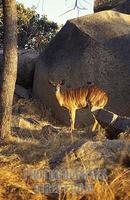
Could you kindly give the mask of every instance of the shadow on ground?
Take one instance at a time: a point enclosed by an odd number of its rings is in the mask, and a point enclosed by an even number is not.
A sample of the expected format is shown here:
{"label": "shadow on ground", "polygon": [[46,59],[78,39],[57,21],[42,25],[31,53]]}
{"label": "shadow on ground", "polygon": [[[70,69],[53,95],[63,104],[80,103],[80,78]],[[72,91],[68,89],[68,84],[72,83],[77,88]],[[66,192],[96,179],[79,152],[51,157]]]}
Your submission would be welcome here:
{"label": "shadow on ground", "polygon": [[41,130],[33,130],[18,128],[14,128],[13,134],[12,135],[12,139],[9,144],[5,146],[6,147],[2,149],[1,154],[5,156],[9,156],[13,154],[16,154],[21,158],[22,162],[30,164],[37,163],[43,160],[49,159],[49,160],[56,156],[59,152],[63,154],[63,156],[67,154],[73,150],[74,149],[78,149],[82,145],[88,140],[94,140],[95,138],[95,134],[93,133],[87,133],[87,130],[75,130],[73,133],[73,138],[74,142],[72,144],[71,139],[71,135],[69,129],[64,127],[62,128],[60,127],[58,128],[51,125],[47,125],[43,127],[42,126]]}

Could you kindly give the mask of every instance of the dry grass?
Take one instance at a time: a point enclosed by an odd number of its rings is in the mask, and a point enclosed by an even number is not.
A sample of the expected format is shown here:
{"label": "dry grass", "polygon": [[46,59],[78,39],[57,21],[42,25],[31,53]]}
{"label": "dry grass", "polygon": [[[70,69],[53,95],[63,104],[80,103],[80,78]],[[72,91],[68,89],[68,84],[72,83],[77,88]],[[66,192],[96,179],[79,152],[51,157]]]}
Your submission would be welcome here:
{"label": "dry grass", "polygon": [[125,169],[118,167],[117,168],[113,170],[112,174],[110,174],[108,181],[109,182],[99,182],[97,181],[95,185],[93,194],[91,199],[95,199],[102,200],[102,199],[109,200],[121,199],[122,200],[128,200],[130,197],[130,171],[129,169]]}
{"label": "dry grass", "polygon": [[[65,181],[61,179],[60,182],[60,186],[67,185],[65,192],[57,194],[46,195],[40,192],[36,192],[36,186],[48,183],[48,180],[44,179],[41,177],[35,179],[31,174],[25,172],[33,172],[36,170],[41,171],[47,168],[49,169],[49,160],[56,156],[59,151],[65,151],[66,149],[71,143],[70,133],[68,128],[56,126],[56,123],[51,114],[47,109],[41,109],[41,106],[35,101],[28,101],[21,99],[15,99],[14,107],[13,112],[14,117],[13,122],[14,127],[13,128],[12,139],[8,143],[1,145],[0,150],[0,200],[13,200],[18,199],[23,200],[27,199],[34,200],[50,199],[69,200],[78,200],[82,199],[93,200],[114,200],[118,199],[122,200],[126,200],[130,199],[130,171],[129,169],[118,166],[110,173],[107,181],[93,180],[91,177],[87,178],[86,182],[82,183],[81,179],[81,183],[87,187],[82,192],[73,192],[73,186],[77,187],[73,180],[69,180]],[[83,140],[88,136],[90,140],[95,140],[95,135],[91,134],[92,133],[86,135],[87,130],[78,130],[74,136],[74,142],[79,142]],[[88,185],[92,186],[92,190],[89,190]],[[30,119],[36,120],[38,124],[34,121],[30,121]],[[97,137],[97,139],[103,139]]]}

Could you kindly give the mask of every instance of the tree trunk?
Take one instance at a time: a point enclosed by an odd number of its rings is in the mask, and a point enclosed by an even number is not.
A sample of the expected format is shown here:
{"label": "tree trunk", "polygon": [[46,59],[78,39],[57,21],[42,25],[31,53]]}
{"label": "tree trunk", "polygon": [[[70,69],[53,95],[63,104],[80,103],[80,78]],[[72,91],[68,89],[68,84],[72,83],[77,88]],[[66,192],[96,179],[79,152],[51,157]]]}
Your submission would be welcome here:
{"label": "tree trunk", "polygon": [[8,138],[11,132],[12,111],[12,108],[13,98],[15,86],[17,71],[17,15],[16,4],[16,0],[2,0],[3,4],[4,24],[4,50],[3,48],[4,54],[3,52],[4,58],[4,62],[2,70],[2,77],[0,89],[0,138]]}

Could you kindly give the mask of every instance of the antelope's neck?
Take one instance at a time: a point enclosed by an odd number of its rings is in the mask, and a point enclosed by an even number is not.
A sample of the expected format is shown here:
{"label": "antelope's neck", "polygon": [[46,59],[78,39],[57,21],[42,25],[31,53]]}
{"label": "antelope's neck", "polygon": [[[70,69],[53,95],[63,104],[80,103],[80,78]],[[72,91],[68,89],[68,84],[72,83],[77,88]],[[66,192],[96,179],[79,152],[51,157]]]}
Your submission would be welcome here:
{"label": "antelope's neck", "polygon": [[59,87],[56,91],[56,97],[61,107],[63,104],[63,96]]}

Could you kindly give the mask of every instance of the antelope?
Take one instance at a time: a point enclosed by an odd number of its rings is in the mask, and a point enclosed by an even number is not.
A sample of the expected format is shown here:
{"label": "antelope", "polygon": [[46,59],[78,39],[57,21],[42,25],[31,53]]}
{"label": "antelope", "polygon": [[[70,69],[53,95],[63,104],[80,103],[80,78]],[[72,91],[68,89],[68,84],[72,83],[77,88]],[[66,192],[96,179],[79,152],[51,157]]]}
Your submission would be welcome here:
{"label": "antelope", "polygon": [[[75,124],[76,110],[83,108],[87,108],[89,105],[89,107],[91,111],[92,112],[98,109],[103,108],[104,108],[108,101],[108,97],[105,91],[104,91],[100,88],[90,82],[88,82],[87,86],[85,86],[73,89],[74,88],[66,89],[65,91],[61,91],[62,85],[63,85],[65,81],[64,80],[56,82],[49,80],[49,83],[53,86],[54,86],[56,90],[55,92],[56,98],[60,105],[60,106],[65,108],[69,110],[71,121],[71,131],[75,130],[74,129]],[[96,119],[95,118],[95,123],[93,129],[94,130],[97,123]]]}

